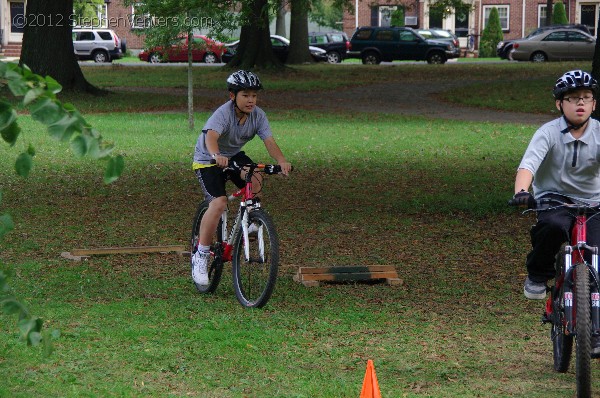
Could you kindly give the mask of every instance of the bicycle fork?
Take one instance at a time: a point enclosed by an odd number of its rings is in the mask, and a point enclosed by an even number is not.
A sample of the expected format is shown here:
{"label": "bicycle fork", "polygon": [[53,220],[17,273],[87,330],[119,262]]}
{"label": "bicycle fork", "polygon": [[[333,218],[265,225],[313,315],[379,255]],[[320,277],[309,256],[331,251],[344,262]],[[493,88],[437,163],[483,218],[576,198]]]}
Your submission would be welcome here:
{"label": "bicycle fork", "polygon": [[[585,216],[578,215],[576,219],[575,226],[572,232],[572,241],[578,243],[574,246],[565,246],[565,256],[564,260],[565,268],[561,278],[556,283],[555,291],[560,291],[561,286],[564,284],[563,294],[564,318],[567,333],[572,335],[576,333],[576,318],[577,304],[573,305],[573,287],[575,279],[575,265],[581,263],[585,264],[591,276],[590,287],[591,314],[592,320],[592,336],[600,336],[600,300],[598,266],[598,248],[587,245],[586,241]],[[584,260],[582,252],[586,250],[592,254],[592,261],[591,265]],[[546,314],[552,313],[552,300],[554,299],[551,295],[548,300]]]}

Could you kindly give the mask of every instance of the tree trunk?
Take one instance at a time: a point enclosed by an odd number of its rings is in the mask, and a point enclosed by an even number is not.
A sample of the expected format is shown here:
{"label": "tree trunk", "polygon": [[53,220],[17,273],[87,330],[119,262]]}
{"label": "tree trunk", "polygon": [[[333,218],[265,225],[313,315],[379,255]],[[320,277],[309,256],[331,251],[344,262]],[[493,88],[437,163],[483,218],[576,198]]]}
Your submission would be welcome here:
{"label": "tree trunk", "polygon": [[280,36],[287,37],[286,23],[285,19],[286,13],[285,6],[286,4],[286,0],[278,0],[277,9],[276,26],[276,30],[275,34]]}
{"label": "tree trunk", "polygon": [[308,47],[308,10],[309,4],[308,0],[292,0],[291,5],[290,39],[290,48],[286,63],[291,64],[300,64],[313,62]]}
{"label": "tree trunk", "polygon": [[268,12],[268,0],[253,0],[248,6],[247,13],[248,17],[241,29],[240,36],[240,40],[236,54],[227,65],[228,67],[248,70],[256,68],[261,69],[281,69],[283,65],[273,52],[271,44],[269,27]]}
{"label": "tree trunk", "polygon": [[552,25],[553,4],[553,0],[547,0],[547,9],[546,22],[546,26],[548,26]]}
{"label": "tree trunk", "polygon": [[[600,82],[600,42],[598,38],[596,38],[595,49],[592,65],[592,75],[596,80]],[[596,109],[592,112],[592,117],[600,121],[600,106],[596,106]],[[600,16],[598,22],[600,24]]]}
{"label": "tree trunk", "polygon": [[193,39],[193,32],[189,31],[188,34],[188,54],[187,52],[188,60],[187,82],[188,88],[187,92],[188,96],[188,126],[190,131],[194,130],[194,123],[193,86],[193,45],[192,47]]}
{"label": "tree trunk", "polygon": [[[40,16],[30,21],[39,21],[34,24],[25,24],[24,31],[21,56],[19,64],[28,66],[34,73],[44,76],[51,76],[61,84],[64,90],[83,91],[97,94],[103,92],[87,82],[75,57],[72,36],[71,18],[73,11],[73,0],[50,1],[46,0],[29,0],[27,3],[26,16]],[[38,23],[45,17],[46,24]],[[49,23],[50,19],[54,23]]]}

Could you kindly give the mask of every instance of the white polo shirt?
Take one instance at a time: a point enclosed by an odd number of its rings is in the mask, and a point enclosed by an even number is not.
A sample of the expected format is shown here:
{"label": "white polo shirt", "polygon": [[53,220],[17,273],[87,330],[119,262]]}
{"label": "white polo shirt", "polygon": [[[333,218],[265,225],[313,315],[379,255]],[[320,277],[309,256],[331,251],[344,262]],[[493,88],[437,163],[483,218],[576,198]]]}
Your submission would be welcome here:
{"label": "white polo shirt", "polygon": [[600,201],[600,123],[591,117],[584,133],[577,141],[570,132],[566,132],[567,124],[562,116],[541,126],[533,136],[519,166],[519,169],[527,169],[534,175],[533,188],[535,198],[552,193],[558,194],[577,199],[596,201]]}

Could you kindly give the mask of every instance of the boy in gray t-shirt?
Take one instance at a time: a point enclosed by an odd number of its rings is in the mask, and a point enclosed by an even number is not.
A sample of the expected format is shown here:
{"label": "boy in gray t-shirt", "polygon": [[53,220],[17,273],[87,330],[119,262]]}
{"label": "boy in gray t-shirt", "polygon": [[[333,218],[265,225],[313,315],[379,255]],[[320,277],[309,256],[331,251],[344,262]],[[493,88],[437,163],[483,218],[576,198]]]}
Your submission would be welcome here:
{"label": "boy in gray t-shirt", "polygon": [[[562,116],[540,127],[534,135],[520,163],[515,180],[515,194],[513,198],[519,204],[526,205],[534,199],[553,197],[568,202],[593,202],[600,201],[600,123],[590,117],[596,106],[597,82],[591,75],[580,70],[568,71],[557,80],[553,92],[557,109],[561,112]],[[530,299],[545,299],[547,291],[547,281],[555,277],[554,263],[555,257],[563,243],[568,240],[574,219],[564,207],[537,213],[537,224],[531,230],[532,251],[527,256],[526,265],[528,274],[524,286],[524,295]],[[587,242],[593,246],[600,246],[600,217],[588,219],[587,228]],[[534,197],[528,192],[532,184]]]}
{"label": "boy in gray t-shirt", "polygon": [[[241,70],[230,75],[227,80],[230,100],[216,110],[206,123],[196,143],[193,161],[193,167],[201,186],[209,206],[201,221],[198,250],[192,255],[192,278],[197,285],[208,285],[207,265],[210,258],[210,244],[221,216],[227,205],[225,186],[226,180],[230,179],[241,189],[245,184],[243,172],[223,171],[231,159],[241,164],[253,163],[251,159],[241,150],[243,146],[257,135],[261,138],[269,154],[281,166],[282,174],[288,175],[292,166],[286,159],[273,137],[265,112],[256,106],[257,94],[262,87],[260,80],[254,73]],[[255,186],[260,190],[260,183]]]}

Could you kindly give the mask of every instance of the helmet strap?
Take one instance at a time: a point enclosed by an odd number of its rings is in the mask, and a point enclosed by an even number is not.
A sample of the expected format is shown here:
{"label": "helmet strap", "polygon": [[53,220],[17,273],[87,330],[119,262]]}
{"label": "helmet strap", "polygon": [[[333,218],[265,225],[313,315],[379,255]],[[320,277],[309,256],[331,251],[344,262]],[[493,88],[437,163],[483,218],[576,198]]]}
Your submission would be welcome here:
{"label": "helmet strap", "polygon": [[239,112],[246,116],[247,116],[251,113],[245,112],[241,109],[239,107],[237,104],[237,92],[234,93],[234,97],[232,100],[233,103],[235,108],[236,113]]}
{"label": "helmet strap", "polygon": [[[567,127],[561,131],[562,134],[566,134],[566,133],[571,131],[572,130],[577,130],[584,126],[589,121],[590,117],[589,117],[584,121],[581,123],[577,125],[571,123],[563,113],[563,117],[567,125]],[[561,106],[561,113],[562,111],[562,104]]]}

